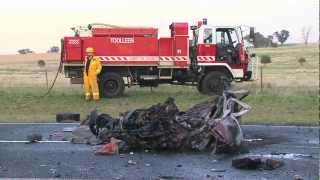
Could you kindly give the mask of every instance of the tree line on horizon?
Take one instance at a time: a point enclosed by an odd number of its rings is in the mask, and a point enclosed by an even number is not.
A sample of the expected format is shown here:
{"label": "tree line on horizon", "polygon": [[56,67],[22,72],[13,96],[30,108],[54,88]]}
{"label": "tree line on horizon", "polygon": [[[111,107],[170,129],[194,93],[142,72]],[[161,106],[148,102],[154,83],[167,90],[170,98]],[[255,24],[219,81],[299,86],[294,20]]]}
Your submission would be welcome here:
{"label": "tree line on horizon", "polygon": [[[283,29],[279,31],[274,32],[272,35],[270,35],[264,36],[263,34],[259,32],[255,32],[254,36],[254,40],[253,45],[255,48],[264,47],[278,47],[278,43],[273,40],[275,39],[279,42],[281,46],[285,43],[290,35],[290,34],[289,30]],[[302,30],[302,38],[305,45],[307,45],[309,40],[309,36],[311,31],[311,27],[303,27]],[[249,41],[250,38],[248,34],[247,36],[244,37],[245,40]]]}
{"label": "tree line on horizon", "polygon": [[[35,53],[34,51],[29,48],[24,48],[26,49],[19,49],[17,52],[20,54],[30,54]],[[57,46],[51,46],[47,52],[45,53],[56,53],[60,52],[60,48]]]}

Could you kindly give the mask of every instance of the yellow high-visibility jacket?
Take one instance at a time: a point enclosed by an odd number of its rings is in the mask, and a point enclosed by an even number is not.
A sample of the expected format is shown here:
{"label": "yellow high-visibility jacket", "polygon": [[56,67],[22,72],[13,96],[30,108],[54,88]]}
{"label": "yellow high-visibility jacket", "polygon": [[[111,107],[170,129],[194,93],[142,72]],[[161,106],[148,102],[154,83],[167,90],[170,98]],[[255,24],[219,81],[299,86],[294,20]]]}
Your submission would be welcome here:
{"label": "yellow high-visibility jacket", "polygon": [[100,74],[101,70],[102,70],[102,66],[100,60],[97,56],[93,56],[93,57],[90,63],[88,71],[88,75],[86,71],[87,67],[86,68],[87,62],[87,57],[85,58],[84,65],[84,75],[91,77],[93,77],[99,74]]}

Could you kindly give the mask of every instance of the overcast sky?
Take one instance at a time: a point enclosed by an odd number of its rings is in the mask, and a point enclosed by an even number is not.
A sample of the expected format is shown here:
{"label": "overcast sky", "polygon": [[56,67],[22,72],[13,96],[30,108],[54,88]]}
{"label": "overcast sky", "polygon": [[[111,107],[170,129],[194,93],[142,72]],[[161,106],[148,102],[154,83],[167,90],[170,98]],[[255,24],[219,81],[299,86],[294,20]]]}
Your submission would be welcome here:
{"label": "overcast sky", "polygon": [[10,0],[1,2],[0,11],[0,54],[16,53],[16,50],[22,48],[30,48],[38,52],[45,52],[51,45],[59,45],[61,37],[73,34],[69,27],[80,25],[87,25],[88,23],[99,22],[118,25],[145,26],[158,27],[161,36],[169,36],[168,25],[174,21],[187,22],[194,24],[203,18],[207,18],[209,24],[216,25],[244,25],[255,26],[257,31],[261,32],[265,35],[269,35],[278,30],[285,29],[290,30],[290,36],[288,42],[293,43],[298,42],[302,42],[302,35],[301,30],[303,26],[312,27],[312,31],[310,37],[310,41],[314,42],[318,42],[319,36],[319,0],[313,0],[222,0],[157,0],[155,1],[149,0],[51,0]]}

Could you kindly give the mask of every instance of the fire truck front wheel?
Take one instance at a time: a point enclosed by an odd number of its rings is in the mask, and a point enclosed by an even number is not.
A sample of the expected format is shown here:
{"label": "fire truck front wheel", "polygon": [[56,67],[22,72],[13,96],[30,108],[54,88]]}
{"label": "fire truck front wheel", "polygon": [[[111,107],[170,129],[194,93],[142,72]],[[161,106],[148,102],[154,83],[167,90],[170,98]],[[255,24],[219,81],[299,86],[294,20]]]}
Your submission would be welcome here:
{"label": "fire truck front wheel", "polygon": [[206,74],[200,82],[201,82],[200,86],[201,91],[200,92],[205,94],[212,95],[222,95],[223,91],[229,89],[230,87],[230,80],[228,77],[228,76],[221,72],[211,72],[207,74]]}
{"label": "fire truck front wheel", "polygon": [[100,93],[102,97],[112,98],[114,97],[118,97],[122,95],[123,95],[125,88],[124,80],[123,79],[119,74],[115,73],[105,73],[100,76],[99,87],[100,85]]}

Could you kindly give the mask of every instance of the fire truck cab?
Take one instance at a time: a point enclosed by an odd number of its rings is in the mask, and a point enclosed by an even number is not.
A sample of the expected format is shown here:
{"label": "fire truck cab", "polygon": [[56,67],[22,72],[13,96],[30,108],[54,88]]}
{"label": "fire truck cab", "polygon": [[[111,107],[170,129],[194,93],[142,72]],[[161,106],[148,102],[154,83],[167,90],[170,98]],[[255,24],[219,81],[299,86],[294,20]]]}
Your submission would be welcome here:
{"label": "fire truck cab", "polygon": [[[184,85],[196,85],[199,92],[207,94],[221,94],[223,90],[229,88],[230,84],[233,80],[242,81],[249,80],[252,72],[248,67],[250,62],[248,48],[245,46],[241,27],[220,27],[207,25],[205,21],[200,21],[198,25],[189,27],[188,23],[172,23],[169,27],[171,33],[170,37],[162,37],[158,38],[158,29],[154,28],[128,27],[118,27],[100,24],[99,25],[89,24],[87,31],[90,33],[86,35],[81,35],[79,29],[75,30],[75,36],[63,37],[62,44],[61,59],[66,77],[71,79],[71,83],[82,83],[82,75],[83,63],[85,56],[85,49],[88,47],[93,47],[101,61],[103,66],[102,72],[99,77],[99,83],[101,95],[105,97],[114,97],[122,95],[126,86],[138,85],[155,87],[162,83],[166,83]],[[252,31],[249,35],[253,35]]]}
{"label": "fire truck cab", "polygon": [[221,91],[221,88],[215,88],[220,86],[216,85],[208,91],[206,85],[202,81],[205,76],[211,76],[207,74],[215,74],[215,77],[219,76],[224,78],[228,80],[223,82],[225,85],[229,86],[229,84],[227,81],[233,80],[251,80],[252,71],[249,67],[249,52],[247,47],[245,47],[242,31],[241,27],[221,26],[199,25],[195,27],[191,27],[193,31],[192,45],[190,46],[191,50],[191,61],[199,68],[202,75],[198,83],[198,88],[201,93],[203,87],[206,94],[210,91]]}

